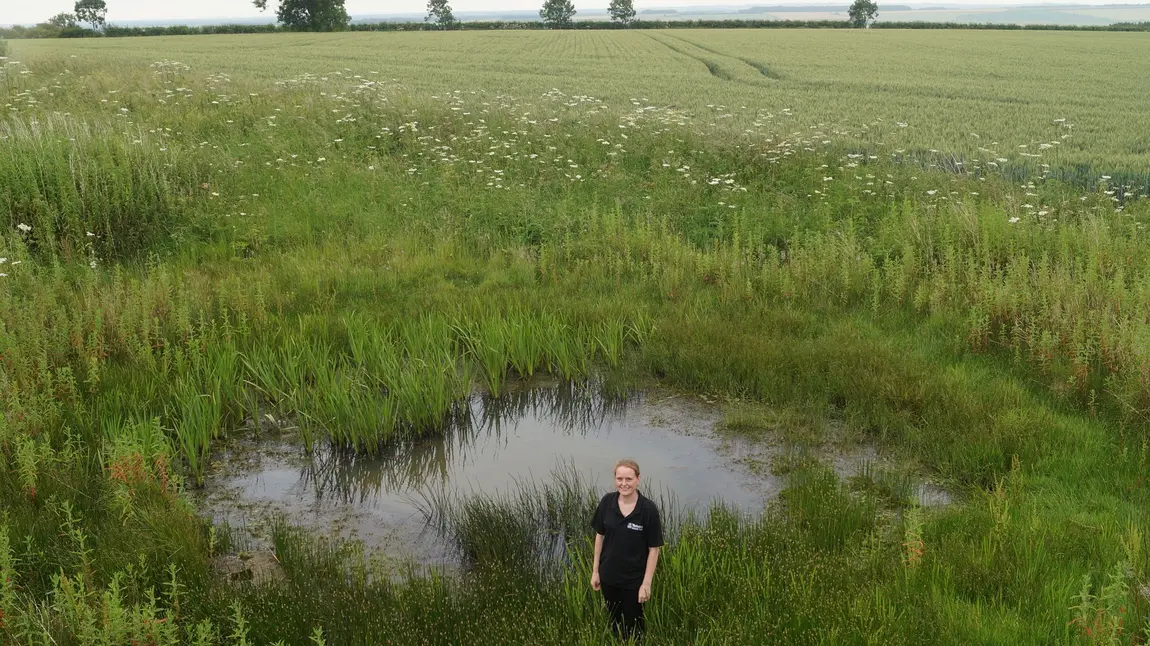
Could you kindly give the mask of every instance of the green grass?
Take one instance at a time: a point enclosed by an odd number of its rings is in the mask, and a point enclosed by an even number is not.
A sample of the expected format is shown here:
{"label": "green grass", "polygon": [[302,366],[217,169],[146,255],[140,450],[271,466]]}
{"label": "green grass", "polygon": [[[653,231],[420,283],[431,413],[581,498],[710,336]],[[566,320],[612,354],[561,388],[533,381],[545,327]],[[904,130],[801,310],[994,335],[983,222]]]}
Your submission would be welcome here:
{"label": "green grass", "polygon": [[[846,483],[812,459],[792,459],[783,496],[758,518],[667,512],[669,541],[649,610],[652,643],[1145,643],[1149,574],[1144,476],[1150,459],[1150,253],[1143,112],[1117,90],[1143,42],[1125,34],[817,33],[681,33],[672,52],[656,33],[299,35],[18,44],[0,82],[7,109],[0,133],[0,485],[0,637],[11,643],[308,643],[445,643],[605,643],[605,620],[589,584],[587,518],[594,495],[564,476],[509,496],[433,501],[429,519],[468,559],[464,572],[418,576],[355,545],[331,543],[281,523],[272,536],[283,582],[222,581],[210,559],[237,541],[195,517],[187,492],[205,480],[213,448],[265,413],[299,427],[303,443],[353,456],[454,429],[472,392],[485,391],[508,410],[537,405],[518,383],[541,373],[615,392],[656,384],[729,402],[725,431],[795,444],[797,457],[831,438],[876,445],[910,470],[946,484],[958,502],[945,508],[916,509],[903,472],[870,471]],[[977,54],[991,37],[1015,60],[1041,39],[1053,60],[1024,70]],[[1101,94],[1089,95],[1067,65],[1088,47],[1100,57]],[[158,43],[182,61],[151,66]],[[930,40],[947,54],[907,57]],[[526,550],[542,566],[523,569],[513,556]],[[808,55],[833,44],[858,56]],[[374,66],[384,45],[393,59],[383,71]],[[542,519],[549,531],[543,542],[528,521]],[[505,70],[479,62],[503,56]]]}

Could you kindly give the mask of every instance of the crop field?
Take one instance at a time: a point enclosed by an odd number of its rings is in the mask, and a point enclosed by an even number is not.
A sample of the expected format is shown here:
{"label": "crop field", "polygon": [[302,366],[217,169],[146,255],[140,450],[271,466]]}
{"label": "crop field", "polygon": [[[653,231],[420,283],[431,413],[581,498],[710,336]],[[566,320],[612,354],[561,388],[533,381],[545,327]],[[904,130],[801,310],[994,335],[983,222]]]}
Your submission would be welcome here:
{"label": "crop field", "polygon": [[[359,457],[446,432],[476,391],[496,398],[538,374],[601,389],[607,397],[655,387],[719,403],[722,434],[794,448],[771,472],[787,479],[784,493],[754,517],[724,509],[674,518],[647,609],[650,644],[1145,644],[1150,638],[1150,198],[1150,40],[1146,34],[1049,32],[687,31],[664,32],[306,34],[13,42],[0,70],[0,639],[3,644],[611,644],[599,598],[589,587],[592,493],[562,473],[512,495],[439,502],[430,524],[467,555],[461,571],[427,575],[283,520],[269,528],[277,577],[222,577],[217,559],[246,552],[241,532],[204,521],[193,502],[219,448],[277,419],[293,428],[301,445]],[[843,479],[819,457],[828,443],[875,446],[895,462]],[[911,475],[944,485],[953,502],[924,508],[906,490]],[[561,539],[564,557],[550,563],[538,532]]]}
{"label": "crop field", "polygon": [[[1150,55],[1150,39],[1139,33],[1094,34],[1065,32],[1003,33],[945,31],[848,32],[721,30],[651,31],[628,32],[516,33],[500,32],[222,36],[209,48],[198,37],[95,40],[66,45],[69,55],[115,61],[141,68],[161,59],[177,60],[207,74],[217,70],[239,80],[263,84],[301,74],[349,73],[400,84],[404,89],[432,94],[461,90],[524,98],[536,97],[556,87],[568,95],[590,95],[616,107],[636,102],[693,111],[696,123],[721,122],[731,130],[785,130],[788,126],[857,132],[864,127],[873,133],[862,141],[885,146],[881,152],[938,150],[973,158],[1036,161],[1069,168],[1092,167],[1084,176],[1146,169],[1150,148],[1150,82],[1139,67]],[[16,54],[33,57],[60,50],[61,45],[49,42],[15,42]]]}

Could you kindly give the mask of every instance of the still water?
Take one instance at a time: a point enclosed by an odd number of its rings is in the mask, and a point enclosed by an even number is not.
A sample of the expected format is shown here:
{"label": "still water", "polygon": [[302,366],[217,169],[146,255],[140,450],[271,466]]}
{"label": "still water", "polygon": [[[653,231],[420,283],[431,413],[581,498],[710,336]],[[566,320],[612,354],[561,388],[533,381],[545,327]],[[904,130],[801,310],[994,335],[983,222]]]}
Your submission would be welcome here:
{"label": "still water", "polygon": [[470,400],[468,419],[443,437],[398,445],[373,457],[321,449],[308,456],[292,439],[256,440],[248,446],[238,446],[217,457],[202,508],[213,519],[260,534],[270,513],[285,514],[289,522],[331,535],[361,540],[369,548],[422,565],[448,564],[454,560],[450,550],[426,524],[420,505],[431,491],[457,496],[510,494],[523,484],[543,484],[572,471],[604,493],[613,489],[612,467],[617,459],[630,456],[641,464],[643,493],[673,503],[678,511],[704,511],[716,500],[748,514],[757,514],[782,487],[781,479],[750,471],[744,459],[752,448],[720,438],[713,430],[719,414],[697,399],[653,394],[622,400],[602,398],[596,391],[562,383],[508,392],[498,399],[476,396]]}

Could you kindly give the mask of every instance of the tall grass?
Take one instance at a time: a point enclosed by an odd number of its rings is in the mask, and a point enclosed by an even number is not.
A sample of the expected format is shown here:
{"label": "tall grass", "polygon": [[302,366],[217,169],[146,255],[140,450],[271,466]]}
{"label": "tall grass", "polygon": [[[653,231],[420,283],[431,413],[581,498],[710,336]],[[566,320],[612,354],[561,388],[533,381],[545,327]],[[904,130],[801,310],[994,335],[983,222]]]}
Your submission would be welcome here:
{"label": "tall grass", "polygon": [[67,263],[128,258],[170,240],[170,236],[192,227],[184,215],[204,192],[197,187],[211,177],[207,169],[198,167],[190,152],[171,151],[163,138],[130,126],[126,133],[109,125],[97,125],[60,114],[33,120],[9,119],[0,125],[0,136],[6,141],[5,154],[0,159],[0,223],[9,231],[22,224],[32,227],[26,237],[32,250]]}
{"label": "tall grass", "polygon": [[573,468],[552,474],[551,481],[541,485],[535,482],[521,482],[516,490],[498,497],[459,498],[443,490],[432,490],[422,501],[421,510],[430,526],[453,545],[464,562],[474,567],[513,571],[521,569],[552,577],[562,572],[569,558],[568,542],[586,536],[586,526],[598,500],[595,491],[586,486]]}
{"label": "tall grass", "polygon": [[[1146,471],[1150,407],[1148,202],[1129,181],[1071,185],[1040,169],[1021,182],[994,169],[858,153],[870,130],[758,129],[704,125],[683,110],[551,92],[535,99],[463,91],[424,96],[357,71],[256,80],[190,71],[181,63],[111,70],[106,62],[51,58],[24,72],[6,64],[0,181],[0,450],[0,641],[305,642],[320,633],[332,644],[383,634],[396,643],[603,643],[605,623],[589,580],[588,491],[561,478],[502,498],[429,500],[429,518],[468,558],[465,574],[422,576],[281,525],[273,533],[284,582],[224,582],[210,571],[218,536],[193,515],[184,492],[207,481],[212,452],[272,415],[332,465],[383,450],[399,456],[419,438],[502,421],[526,408],[546,408],[556,425],[596,424],[608,411],[524,391],[522,381],[548,374],[576,394],[586,387],[623,392],[649,383],[804,415],[893,454],[954,488],[961,503],[942,510],[916,509],[894,482],[844,487],[826,470],[795,471],[781,500],[756,519],[722,511],[668,520],[670,538],[648,611],[658,643],[914,643],[927,633],[955,643],[1139,643],[1147,616]],[[485,396],[481,420],[468,420],[474,395]]]}

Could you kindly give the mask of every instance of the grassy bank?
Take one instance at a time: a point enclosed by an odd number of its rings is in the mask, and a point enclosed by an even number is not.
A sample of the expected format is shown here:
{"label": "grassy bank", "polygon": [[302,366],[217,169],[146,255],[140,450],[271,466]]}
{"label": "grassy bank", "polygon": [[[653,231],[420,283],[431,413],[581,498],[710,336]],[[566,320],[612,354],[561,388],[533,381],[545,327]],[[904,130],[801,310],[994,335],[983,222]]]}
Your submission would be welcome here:
{"label": "grassy bank", "polygon": [[[887,137],[874,126],[795,128],[784,119],[749,130],[685,108],[548,91],[522,99],[476,89],[424,92],[364,69],[236,79],[170,61],[119,69],[116,60],[45,55],[3,68],[9,113],[0,124],[0,331],[0,636],[15,643],[434,643],[603,643],[602,622],[588,579],[587,500],[578,483],[548,484],[508,499],[459,501],[439,515],[439,526],[472,556],[460,576],[399,577],[379,558],[280,525],[273,536],[283,581],[228,581],[212,572],[211,557],[239,549],[227,531],[196,520],[186,493],[203,479],[212,448],[267,412],[299,422],[304,440],[366,453],[443,430],[473,389],[499,394],[513,380],[543,372],[574,380],[597,376],[619,388],[657,383],[730,402],[729,431],[817,446],[834,432],[879,446],[957,493],[956,505],[918,509],[880,472],[846,483],[811,461],[795,461],[784,497],[760,518],[741,520],[722,510],[675,522],[650,609],[653,643],[1142,643],[1148,626],[1145,464],[1150,457],[1149,203],[1136,183],[1100,176],[1067,181],[1075,165],[1022,160],[1023,181],[990,162],[954,164],[956,156],[867,153]],[[511,554],[540,549],[523,523],[529,509],[564,539],[564,561],[524,571]],[[1118,154],[1107,162],[1136,176],[1146,169]]]}

